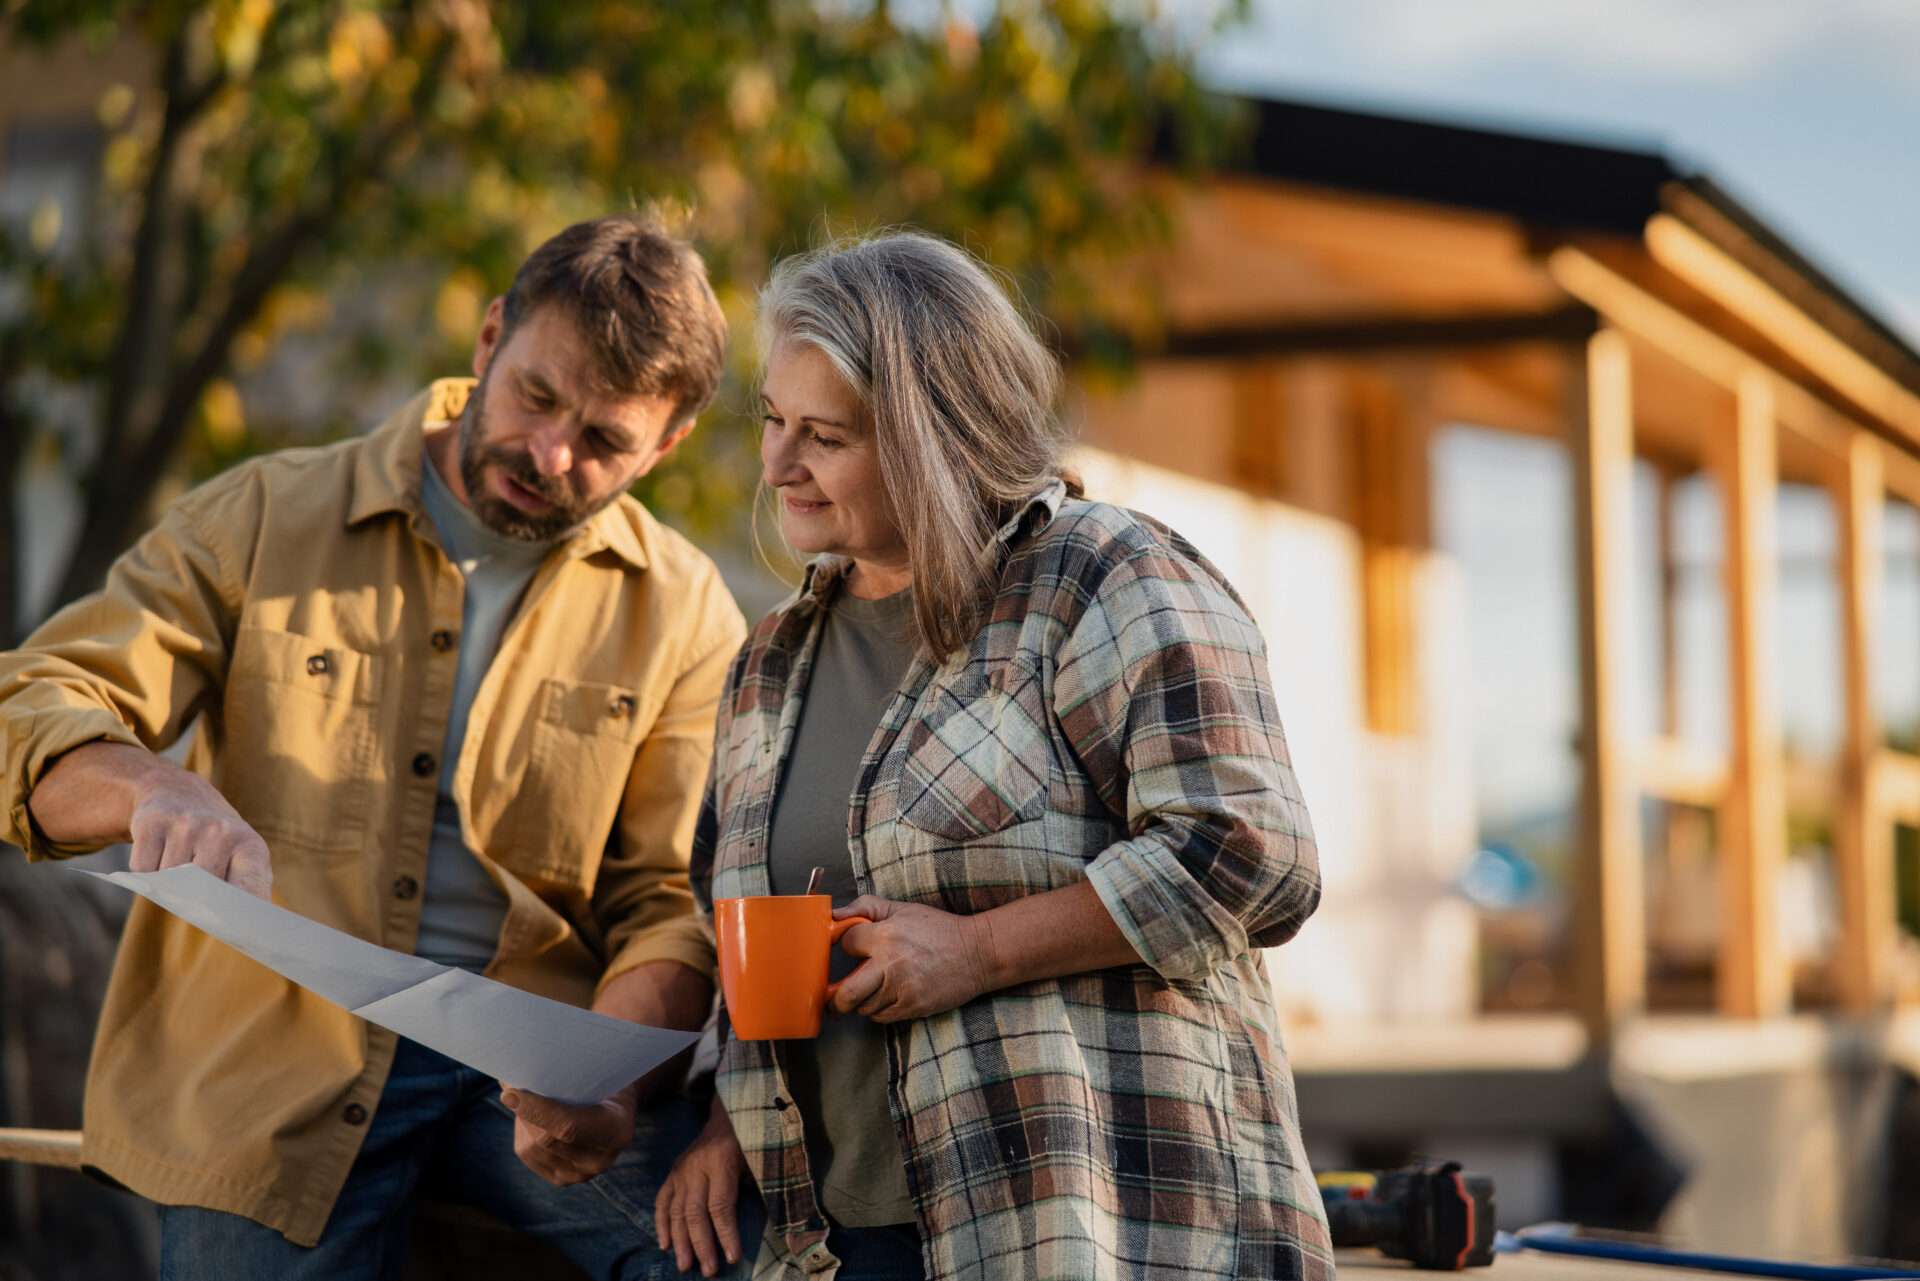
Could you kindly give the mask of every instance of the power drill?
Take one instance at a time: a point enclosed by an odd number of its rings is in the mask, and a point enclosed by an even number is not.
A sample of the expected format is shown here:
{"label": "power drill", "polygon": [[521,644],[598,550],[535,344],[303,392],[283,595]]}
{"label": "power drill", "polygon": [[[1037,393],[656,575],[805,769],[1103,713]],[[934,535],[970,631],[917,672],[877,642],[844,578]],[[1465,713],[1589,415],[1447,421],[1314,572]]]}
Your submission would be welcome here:
{"label": "power drill", "polygon": [[1456,1161],[1377,1172],[1328,1172],[1318,1177],[1335,1248],[1375,1247],[1391,1258],[1405,1260],[1424,1270],[1458,1270],[1492,1264],[1495,1233],[1495,1202],[1491,1178],[1464,1173]]}

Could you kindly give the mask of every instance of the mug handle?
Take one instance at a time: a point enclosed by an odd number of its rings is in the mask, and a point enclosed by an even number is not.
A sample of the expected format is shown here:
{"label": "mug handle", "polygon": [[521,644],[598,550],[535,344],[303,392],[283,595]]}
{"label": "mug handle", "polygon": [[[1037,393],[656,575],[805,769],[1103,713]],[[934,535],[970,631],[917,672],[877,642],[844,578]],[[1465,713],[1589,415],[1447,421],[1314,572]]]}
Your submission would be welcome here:
{"label": "mug handle", "polygon": [[[837,944],[846,931],[856,925],[873,924],[872,919],[862,916],[852,916],[845,918],[834,919],[830,922],[829,935],[829,947]],[[828,983],[824,999],[827,1004],[832,1002],[839,986],[839,981]]]}

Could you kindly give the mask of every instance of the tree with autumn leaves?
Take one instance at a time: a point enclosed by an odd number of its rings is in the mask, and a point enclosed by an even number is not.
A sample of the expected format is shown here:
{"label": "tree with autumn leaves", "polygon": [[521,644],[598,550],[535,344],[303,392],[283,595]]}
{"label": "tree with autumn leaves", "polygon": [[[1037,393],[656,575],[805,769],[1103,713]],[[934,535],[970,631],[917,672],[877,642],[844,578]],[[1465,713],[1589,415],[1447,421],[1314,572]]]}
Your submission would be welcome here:
{"label": "tree with autumn leaves", "polygon": [[[146,74],[108,91],[98,108],[107,132],[94,217],[58,250],[45,217],[0,230],[0,624],[0,641],[23,634],[16,483],[27,458],[58,455],[84,507],[78,536],[58,576],[55,605],[88,591],[149,520],[163,488],[289,439],[288,401],[339,433],[364,427],[349,390],[381,378],[406,382],[461,368],[482,308],[533,244],[571,220],[637,204],[668,207],[707,255],[723,305],[743,333],[755,288],[773,259],[835,232],[909,223],[952,237],[1009,271],[1055,322],[1084,333],[1136,322],[1152,301],[1125,292],[1101,266],[1165,233],[1171,175],[1209,161],[1233,133],[1226,108],[1197,85],[1175,21],[1148,1],[1020,0],[945,6],[821,0],[734,0],[713,4],[603,0],[510,5],[468,0],[214,0],[201,4],[0,0],[12,53],[138,37]],[[670,518],[744,501],[745,417],[722,410],[688,463],[655,480]],[[255,384],[299,332],[326,356],[294,397]]]}

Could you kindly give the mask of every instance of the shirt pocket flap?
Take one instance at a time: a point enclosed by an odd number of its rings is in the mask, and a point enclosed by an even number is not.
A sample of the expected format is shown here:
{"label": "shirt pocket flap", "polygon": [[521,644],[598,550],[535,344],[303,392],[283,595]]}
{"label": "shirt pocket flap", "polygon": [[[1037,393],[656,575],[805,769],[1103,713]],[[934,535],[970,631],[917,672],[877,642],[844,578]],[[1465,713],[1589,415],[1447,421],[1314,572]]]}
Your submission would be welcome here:
{"label": "shirt pocket flap", "polygon": [[970,681],[934,693],[929,710],[908,729],[908,750],[900,786],[900,818],[909,825],[957,841],[974,840],[1042,816],[1047,802],[1052,755],[1046,725],[1037,712],[1038,676],[1016,668],[991,681]]}
{"label": "shirt pocket flap", "polygon": [[632,742],[640,736],[643,709],[638,690],[610,684],[546,679],[540,686],[540,718],[542,722],[581,734]]}
{"label": "shirt pocket flap", "polygon": [[298,688],[323,697],[372,706],[379,703],[380,666],[373,656],[294,633],[255,626],[241,626],[235,634],[234,655],[229,671],[229,680],[257,679]]}

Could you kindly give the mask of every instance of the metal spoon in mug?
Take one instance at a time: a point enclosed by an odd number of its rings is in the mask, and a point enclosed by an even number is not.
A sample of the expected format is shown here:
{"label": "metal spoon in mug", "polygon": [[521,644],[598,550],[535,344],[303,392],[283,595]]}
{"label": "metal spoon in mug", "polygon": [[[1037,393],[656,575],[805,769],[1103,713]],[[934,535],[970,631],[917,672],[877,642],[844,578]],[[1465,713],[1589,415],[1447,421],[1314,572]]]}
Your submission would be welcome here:
{"label": "metal spoon in mug", "polygon": [[811,871],[805,892],[808,896],[818,892],[818,887],[824,875],[825,869],[820,866],[814,866]]}

